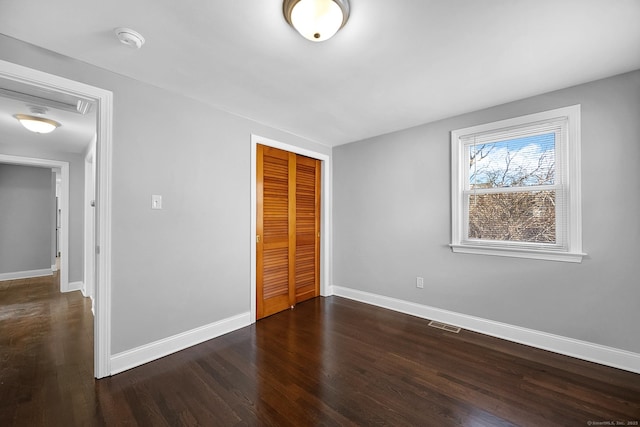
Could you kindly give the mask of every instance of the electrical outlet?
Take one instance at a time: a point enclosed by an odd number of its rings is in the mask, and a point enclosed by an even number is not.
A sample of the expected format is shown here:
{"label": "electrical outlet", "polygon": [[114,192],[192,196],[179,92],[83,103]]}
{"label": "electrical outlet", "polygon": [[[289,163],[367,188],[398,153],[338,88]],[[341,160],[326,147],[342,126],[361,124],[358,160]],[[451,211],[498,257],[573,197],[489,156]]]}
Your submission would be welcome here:
{"label": "electrical outlet", "polygon": [[422,277],[417,277],[416,280],[416,287],[421,289],[424,288],[424,278]]}

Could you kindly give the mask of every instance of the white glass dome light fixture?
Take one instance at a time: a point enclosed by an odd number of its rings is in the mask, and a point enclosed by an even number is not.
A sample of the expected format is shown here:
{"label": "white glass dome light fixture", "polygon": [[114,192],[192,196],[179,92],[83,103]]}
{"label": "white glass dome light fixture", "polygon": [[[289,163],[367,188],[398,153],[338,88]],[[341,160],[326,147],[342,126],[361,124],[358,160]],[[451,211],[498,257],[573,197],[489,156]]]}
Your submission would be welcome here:
{"label": "white glass dome light fixture", "polygon": [[348,0],[284,0],[283,5],[283,11],[286,21],[304,37],[311,41],[318,42],[327,40],[337,33],[346,23],[349,17],[350,8]]}
{"label": "white glass dome light fixture", "polygon": [[35,133],[45,134],[51,132],[61,125],[59,122],[45,118],[22,114],[17,114],[13,116],[28,130]]}
{"label": "white glass dome light fixture", "polygon": [[42,117],[40,117],[46,113],[47,108],[34,106],[30,106],[30,110],[32,114],[36,114],[38,116],[23,114],[15,114],[14,116],[22,125],[24,127],[31,132],[43,134],[51,132],[61,125],[60,123],[53,120]]}

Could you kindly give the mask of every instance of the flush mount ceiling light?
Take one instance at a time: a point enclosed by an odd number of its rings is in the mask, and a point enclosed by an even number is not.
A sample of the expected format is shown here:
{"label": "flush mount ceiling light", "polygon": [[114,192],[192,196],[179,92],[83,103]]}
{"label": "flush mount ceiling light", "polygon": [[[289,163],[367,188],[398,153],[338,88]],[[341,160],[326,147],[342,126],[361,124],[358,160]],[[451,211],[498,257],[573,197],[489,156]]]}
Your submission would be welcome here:
{"label": "flush mount ceiling light", "polygon": [[139,33],[132,29],[123,27],[118,27],[114,31],[120,42],[126,45],[135,49],[140,49],[144,45],[145,41],[144,37]]}
{"label": "flush mount ceiling light", "polygon": [[60,126],[60,123],[46,118],[22,114],[17,114],[13,116],[27,129],[32,132],[44,134],[45,133],[49,133],[56,129],[56,128]]}
{"label": "flush mount ceiling light", "polygon": [[348,0],[284,0],[283,7],[283,11],[286,21],[304,37],[309,40],[316,42],[324,41],[330,38],[340,29],[345,25],[349,17],[349,13],[350,9]]}
{"label": "flush mount ceiling light", "polygon": [[[38,116],[22,114],[15,114],[14,117],[28,130],[35,133],[50,133],[62,124],[53,120]],[[31,106],[30,109],[31,113],[41,115],[45,114],[48,109],[43,107],[35,106]]]}

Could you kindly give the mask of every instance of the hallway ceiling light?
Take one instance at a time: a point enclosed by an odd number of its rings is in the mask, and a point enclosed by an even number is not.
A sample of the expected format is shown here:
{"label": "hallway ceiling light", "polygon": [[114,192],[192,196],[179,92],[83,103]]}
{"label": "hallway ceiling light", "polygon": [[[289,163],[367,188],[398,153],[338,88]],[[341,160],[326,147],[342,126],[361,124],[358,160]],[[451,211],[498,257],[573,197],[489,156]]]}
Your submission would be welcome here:
{"label": "hallway ceiling light", "polygon": [[56,128],[60,126],[60,123],[46,118],[22,114],[17,114],[13,116],[27,129],[32,132],[37,133],[49,133],[56,129]]}
{"label": "hallway ceiling light", "polygon": [[349,17],[349,13],[350,9],[348,0],[284,0],[283,7],[283,11],[286,21],[304,37],[311,41],[318,42],[326,40],[330,38],[340,29],[345,25]]}

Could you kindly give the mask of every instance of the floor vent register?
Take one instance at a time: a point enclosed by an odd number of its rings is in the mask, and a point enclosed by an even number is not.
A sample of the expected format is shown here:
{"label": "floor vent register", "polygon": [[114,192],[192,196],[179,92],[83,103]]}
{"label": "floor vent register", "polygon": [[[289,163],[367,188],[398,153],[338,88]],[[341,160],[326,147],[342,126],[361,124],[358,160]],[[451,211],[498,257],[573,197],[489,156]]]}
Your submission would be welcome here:
{"label": "floor vent register", "polygon": [[454,333],[459,333],[461,329],[460,327],[455,326],[432,320],[432,321],[429,322],[428,326]]}

